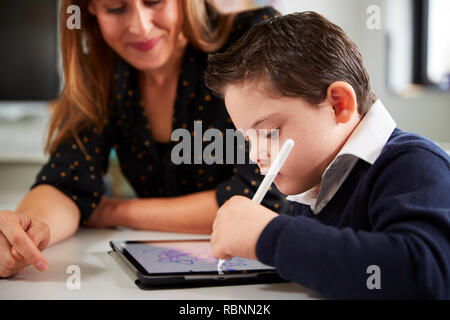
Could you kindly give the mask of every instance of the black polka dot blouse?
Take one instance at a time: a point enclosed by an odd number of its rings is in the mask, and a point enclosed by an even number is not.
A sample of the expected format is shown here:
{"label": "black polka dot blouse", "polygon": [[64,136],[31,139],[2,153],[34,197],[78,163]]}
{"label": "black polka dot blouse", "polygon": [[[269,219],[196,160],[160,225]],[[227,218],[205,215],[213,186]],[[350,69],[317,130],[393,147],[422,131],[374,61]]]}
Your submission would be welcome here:
{"label": "black polka dot blouse", "polygon": [[[226,200],[235,195],[241,195],[251,198],[262,180],[258,167],[248,162],[248,145],[236,145],[236,148],[246,148],[246,164],[229,165],[224,161],[209,165],[202,160],[202,164],[194,164],[195,159],[189,164],[175,165],[171,159],[171,150],[178,142],[174,141],[167,145],[157,143],[153,141],[150,126],[145,115],[139,87],[137,70],[120,59],[115,68],[113,91],[111,99],[111,113],[102,132],[95,127],[87,129],[78,134],[86,150],[85,154],[73,139],[63,142],[44,165],[31,188],[44,184],[55,186],[76,203],[82,213],[82,221],[87,220],[98,204],[105,191],[103,176],[107,170],[110,152],[114,149],[117,155],[122,172],[140,198],[171,197],[185,195],[208,190],[215,190],[217,203],[220,207]],[[203,134],[207,129],[215,128],[224,133],[224,140],[226,144],[225,129],[235,129],[225,107],[223,100],[213,95],[206,87],[202,77],[206,68],[207,54],[188,44],[185,54],[178,86],[173,119],[173,130],[180,128],[186,129],[194,135],[194,121],[202,121]],[[247,30],[256,23],[278,14],[271,7],[240,13],[236,18],[233,30],[227,43],[220,51],[224,50],[231,45]],[[292,209],[292,204],[273,186],[262,202],[266,207],[281,213],[289,213]],[[203,149],[212,142],[203,141]],[[226,159],[226,147],[222,159]],[[194,144],[194,137],[192,137],[192,149]]]}

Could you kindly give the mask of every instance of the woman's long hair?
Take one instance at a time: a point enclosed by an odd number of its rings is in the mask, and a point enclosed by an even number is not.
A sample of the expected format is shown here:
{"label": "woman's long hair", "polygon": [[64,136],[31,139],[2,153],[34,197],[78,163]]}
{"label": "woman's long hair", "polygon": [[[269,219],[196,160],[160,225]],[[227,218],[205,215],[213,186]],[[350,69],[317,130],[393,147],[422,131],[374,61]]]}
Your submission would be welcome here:
{"label": "woman's long hair", "polygon": [[[81,130],[94,126],[102,131],[109,114],[109,99],[112,82],[115,55],[112,49],[107,45],[102,36],[95,16],[89,14],[88,9],[89,0],[63,0],[61,5],[60,18],[61,47],[64,77],[64,87],[60,98],[52,104],[52,113],[46,145],[46,152],[53,153],[63,141],[69,138],[74,138],[84,151],[83,145],[79,138],[78,134]],[[223,14],[216,8],[211,0],[180,0],[183,6],[184,20],[183,31],[190,44],[205,52],[213,52],[218,50],[226,41],[231,30],[235,14]],[[69,30],[66,26],[67,8],[72,5],[76,5],[80,8],[82,29]],[[214,21],[214,28],[211,22]]]}

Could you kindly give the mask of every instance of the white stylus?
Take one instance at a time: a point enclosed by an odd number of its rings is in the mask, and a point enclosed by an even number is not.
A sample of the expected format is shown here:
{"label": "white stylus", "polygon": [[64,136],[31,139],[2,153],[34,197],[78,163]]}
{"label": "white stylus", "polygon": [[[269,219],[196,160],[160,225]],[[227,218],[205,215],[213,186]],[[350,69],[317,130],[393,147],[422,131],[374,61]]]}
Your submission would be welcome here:
{"label": "white stylus", "polygon": [[[294,146],[294,142],[292,139],[288,139],[283,145],[281,149],[263,180],[252,199],[253,202],[260,204],[278,174],[278,173],[292,150]],[[219,273],[222,274],[221,267],[226,260],[220,259],[217,266]]]}

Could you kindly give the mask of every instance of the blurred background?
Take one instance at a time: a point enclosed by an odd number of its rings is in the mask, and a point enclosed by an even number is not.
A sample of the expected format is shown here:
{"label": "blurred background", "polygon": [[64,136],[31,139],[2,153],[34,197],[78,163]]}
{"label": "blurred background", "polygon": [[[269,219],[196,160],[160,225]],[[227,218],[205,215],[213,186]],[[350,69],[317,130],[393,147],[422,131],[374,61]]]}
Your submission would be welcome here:
{"label": "blurred background", "polygon": [[[445,0],[249,0],[215,0],[224,11],[243,10],[260,6],[271,5],[284,14],[309,10],[318,12],[343,28],[359,47],[365,59],[366,66],[371,76],[373,90],[384,103],[402,130],[418,133],[436,142],[449,152],[450,146],[450,51],[450,1]],[[0,177],[0,209],[13,209],[34,181],[35,176],[47,159],[43,151],[50,111],[49,103],[58,97],[63,83],[58,38],[58,22],[59,0],[16,0],[12,1],[0,1]],[[134,195],[120,174],[114,154],[112,154],[109,174],[104,178],[110,187],[109,195],[115,197]]]}

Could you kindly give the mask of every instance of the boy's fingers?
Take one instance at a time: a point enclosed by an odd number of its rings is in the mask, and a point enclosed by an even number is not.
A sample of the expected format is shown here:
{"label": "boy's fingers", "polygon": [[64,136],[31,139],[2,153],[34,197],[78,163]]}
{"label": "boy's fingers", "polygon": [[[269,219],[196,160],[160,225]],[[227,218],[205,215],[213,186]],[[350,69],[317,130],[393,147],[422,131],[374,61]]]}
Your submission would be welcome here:
{"label": "boy's fingers", "polygon": [[212,230],[216,230],[220,224],[222,220],[222,216],[220,216],[221,211],[219,210],[215,219],[213,223]]}
{"label": "boy's fingers", "polygon": [[48,264],[44,256],[22,228],[20,224],[10,223],[3,226],[2,229],[3,233],[10,243],[21,256],[30,264],[40,271],[45,270]]}
{"label": "boy's fingers", "polygon": [[228,260],[232,258],[233,257],[225,253],[225,250],[222,249],[224,248],[220,245],[220,241],[218,241],[217,237],[217,233],[213,233],[211,236],[210,241],[212,247],[212,251],[215,258],[219,259]]}
{"label": "boy's fingers", "polygon": [[213,250],[213,254],[215,258],[224,260],[228,260],[232,258],[233,257],[227,254],[222,250],[220,249],[215,249],[217,250]]}
{"label": "boy's fingers", "polygon": [[214,231],[211,235],[210,240],[211,247],[213,248],[216,240],[216,237]]}

